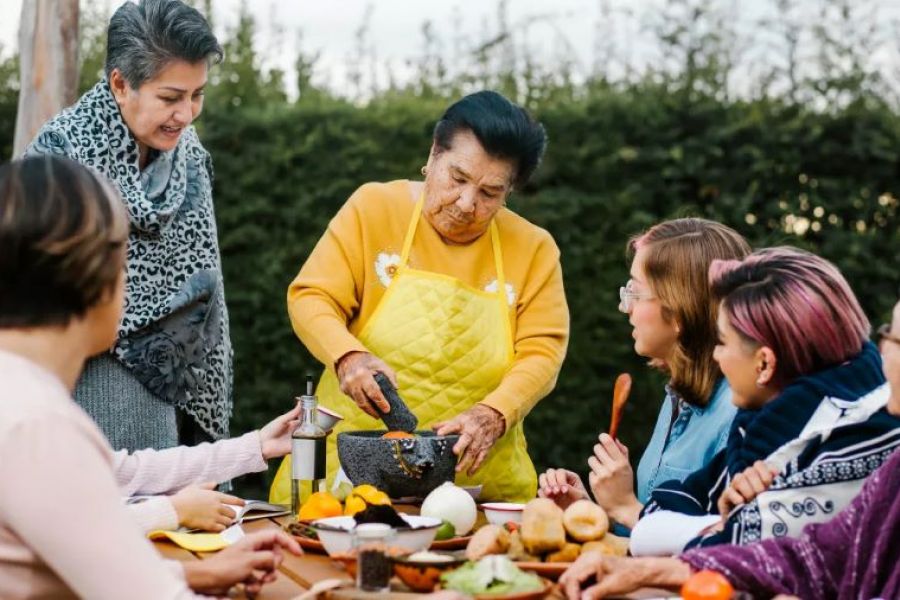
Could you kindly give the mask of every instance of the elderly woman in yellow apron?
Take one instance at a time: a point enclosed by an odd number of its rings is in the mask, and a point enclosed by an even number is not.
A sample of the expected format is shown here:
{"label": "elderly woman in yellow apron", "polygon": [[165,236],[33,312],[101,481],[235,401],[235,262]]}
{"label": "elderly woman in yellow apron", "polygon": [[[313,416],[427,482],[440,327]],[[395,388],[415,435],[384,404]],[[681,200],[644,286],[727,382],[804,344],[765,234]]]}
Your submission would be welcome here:
{"label": "elderly woman in yellow apron", "polygon": [[[439,435],[458,433],[458,485],[483,485],[482,499],[525,501],[535,496],[537,481],[524,436],[523,418],[553,388],[566,350],[569,323],[558,250],[550,234],[504,207],[512,189],[525,184],[537,166],[547,142],[543,127],[518,106],[492,91],[470,94],[449,107],[437,125],[422,182],[403,180],[362,185],[339,211],[288,290],[288,309],[294,329],[301,341],[326,367],[317,389],[321,404],[346,417],[334,432],[384,428],[374,408],[389,409],[373,377],[379,370],[391,379],[423,428],[432,427]],[[270,494],[272,501],[290,501],[290,456],[280,468]],[[329,483],[338,469],[336,435],[330,436],[327,455]]]}

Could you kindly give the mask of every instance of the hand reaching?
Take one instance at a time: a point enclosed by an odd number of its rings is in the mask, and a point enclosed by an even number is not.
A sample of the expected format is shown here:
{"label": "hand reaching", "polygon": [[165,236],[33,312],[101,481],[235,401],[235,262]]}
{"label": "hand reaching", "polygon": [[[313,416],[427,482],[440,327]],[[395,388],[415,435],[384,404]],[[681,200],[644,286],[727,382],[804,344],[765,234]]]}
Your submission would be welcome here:
{"label": "hand reaching", "polygon": [[559,507],[564,509],[576,501],[582,499],[589,499],[588,492],[580,478],[576,473],[563,469],[549,469],[539,476],[538,497],[548,498],[554,501]]}
{"label": "hand reaching", "polygon": [[239,507],[244,505],[244,501],[239,498],[213,490],[216,486],[216,482],[208,482],[193,486],[187,486],[170,498],[178,516],[179,525],[189,528],[215,532],[221,532],[234,522],[235,511],[231,506]]}

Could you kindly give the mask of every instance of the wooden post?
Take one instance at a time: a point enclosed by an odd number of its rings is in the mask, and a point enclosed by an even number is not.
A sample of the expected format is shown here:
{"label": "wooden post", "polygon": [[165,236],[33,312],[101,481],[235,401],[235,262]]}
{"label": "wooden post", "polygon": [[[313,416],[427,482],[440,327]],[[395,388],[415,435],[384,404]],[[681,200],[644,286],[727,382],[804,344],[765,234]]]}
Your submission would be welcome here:
{"label": "wooden post", "polygon": [[20,89],[13,152],[14,157],[20,156],[29,142],[33,139],[43,124],[63,108],[72,104],[76,100],[78,81],[78,0],[23,0],[19,32],[20,78]]}

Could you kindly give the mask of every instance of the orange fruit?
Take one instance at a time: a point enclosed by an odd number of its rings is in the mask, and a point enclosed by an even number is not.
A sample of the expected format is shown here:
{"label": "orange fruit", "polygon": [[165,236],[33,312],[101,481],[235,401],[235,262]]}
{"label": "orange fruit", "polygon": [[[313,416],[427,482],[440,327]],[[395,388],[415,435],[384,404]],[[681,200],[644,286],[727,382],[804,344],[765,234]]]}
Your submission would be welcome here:
{"label": "orange fruit", "polygon": [[308,500],[301,506],[299,513],[299,520],[312,520],[342,515],[342,506],[340,501],[327,492],[316,492],[310,496]]}
{"label": "orange fruit", "polygon": [[683,585],[680,591],[681,595],[684,600],[730,600],[734,591],[730,583],[724,576],[717,572],[709,570],[703,570],[692,575]]}
{"label": "orange fruit", "polygon": [[406,439],[413,438],[416,436],[408,432],[400,431],[389,431],[382,436],[383,439]]}

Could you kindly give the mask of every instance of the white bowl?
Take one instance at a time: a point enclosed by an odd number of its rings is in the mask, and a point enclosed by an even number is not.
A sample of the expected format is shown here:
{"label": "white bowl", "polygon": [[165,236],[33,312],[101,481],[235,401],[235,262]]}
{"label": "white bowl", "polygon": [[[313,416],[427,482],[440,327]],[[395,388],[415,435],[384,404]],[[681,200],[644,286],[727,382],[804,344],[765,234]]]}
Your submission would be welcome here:
{"label": "white bowl", "polygon": [[510,521],[517,523],[521,523],[523,510],[525,506],[524,504],[515,503],[493,502],[495,503],[483,503],[481,507],[489,523],[501,526]]}
{"label": "white bowl", "polygon": [[335,412],[321,406],[317,406],[317,422],[319,426],[327,432],[332,430],[343,418],[343,416]]}
{"label": "white bowl", "polygon": [[[402,518],[409,524],[411,528],[397,528],[395,538],[389,545],[407,550],[412,553],[427,549],[431,545],[442,522],[436,518],[401,514]],[[338,516],[316,520],[310,525],[316,532],[326,551],[330,555],[346,552],[351,550],[352,530],[356,525],[353,516]]]}

